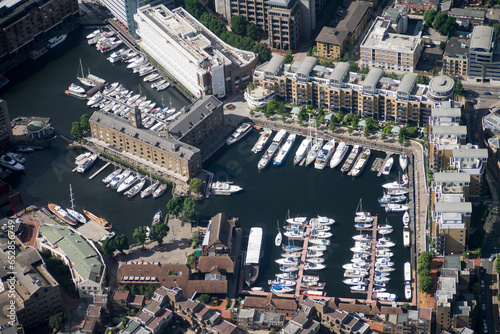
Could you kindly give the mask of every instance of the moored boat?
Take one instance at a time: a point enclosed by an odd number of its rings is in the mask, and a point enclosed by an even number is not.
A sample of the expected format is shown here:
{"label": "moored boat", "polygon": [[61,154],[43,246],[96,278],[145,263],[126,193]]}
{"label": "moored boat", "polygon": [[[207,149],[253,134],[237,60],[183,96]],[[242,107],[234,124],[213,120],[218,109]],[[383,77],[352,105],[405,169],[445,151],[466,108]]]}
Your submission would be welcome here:
{"label": "moored boat", "polygon": [[243,123],[243,124],[239,126],[233,134],[227,139],[226,144],[229,145],[233,144],[240,140],[251,131],[252,127],[250,123]]}
{"label": "moored boat", "polygon": [[306,159],[305,165],[308,166],[315,161],[323,145],[323,139],[316,136],[312,146],[307,154]]}
{"label": "moored boat", "polygon": [[72,226],[76,226],[77,224],[77,219],[68,213],[68,212],[57,205],[52,203],[48,203],[48,207],[50,211],[64,222]]}
{"label": "moored boat", "polygon": [[343,173],[347,173],[352,167],[359,152],[360,148],[360,146],[358,145],[354,145],[351,151],[343,165],[341,169],[342,174]]}
{"label": "moored boat", "polygon": [[99,154],[92,154],[86,158],[78,164],[78,166],[76,170],[79,173],[84,173],[97,161],[98,155]]}
{"label": "moored boat", "polygon": [[270,146],[266,151],[258,163],[258,169],[260,170],[264,170],[269,164],[277,152],[282,141],[286,134],[286,130],[282,129],[275,135],[275,136]]}
{"label": "moored boat", "polygon": [[385,207],[385,211],[388,212],[401,212],[409,210],[409,207],[405,205],[399,204],[389,204]]}
{"label": "moored boat", "polygon": [[95,222],[102,227],[106,229],[110,229],[112,228],[112,224],[111,226],[106,219],[99,217],[92,213],[86,210],[83,210],[84,214],[91,220]]}
{"label": "moored boat", "polygon": [[386,162],[383,167],[382,174],[385,175],[389,175],[393,165],[394,161],[394,160],[391,156]]}
{"label": "moored boat", "polygon": [[245,281],[248,286],[252,286],[257,279],[259,273],[259,269],[261,253],[261,248],[263,232],[262,228],[258,227],[251,227],[249,235],[248,244],[245,261],[245,266],[244,270],[245,276]]}
{"label": "moored boat", "polygon": [[226,195],[235,193],[241,191],[243,188],[237,185],[229,184],[231,183],[221,182],[217,181],[217,182],[211,184],[211,193],[215,195]]}
{"label": "moored boat", "polygon": [[153,193],[153,198],[157,198],[163,195],[167,188],[167,184],[160,184]]}
{"label": "moored boat", "polygon": [[335,150],[335,139],[332,139],[329,141],[324,145],[319,153],[316,158],[314,166],[317,169],[324,169],[324,168],[329,162]]}
{"label": "moored boat", "polygon": [[107,184],[107,183],[111,182],[112,179],[116,176],[122,173],[123,170],[120,168],[109,174],[109,175],[102,179],[103,182]]}
{"label": "moored boat", "polygon": [[49,49],[53,48],[63,42],[67,37],[67,35],[65,34],[58,36],[52,38],[48,40],[47,47]]}
{"label": "moored boat", "polygon": [[351,175],[355,177],[359,176],[369,159],[371,152],[371,150],[367,148],[362,152],[361,156],[355,165],[351,172]]}
{"label": "moored boat", "polygon": [[72,209],[66,208],[66,211],[79,222],[83,224],[85,224],[87,221],[84,215]]}
{"label": "moored boat", "polygon": [[343,141],[341,141],[338,146],[335,152],[330,161],[330,168],[335,168],[343,159],[349,148],[349,146]]}
{"label": "moored boat", "polygon": [[408,156],[404,153],[403,153],[399,155],[399,163],[402,170],[405,171],[407,167],[408,163]]}
{"label": "moored boat", "polygon": [[262,151],[262,150],[272,134],[272,130],[270,129],[268,129],[263,132],[256,143],[252,149],[252,152],[255,153]]}
{"label": "moored boat", "polygon": [[159,183],[157,182],[155,183],[153,183],[145,189],[140,193],[141,197],[141,198],[145,198],[151,196],[157,187],[158,187]]}
{"label": "moored boat", "polygon": [[124,193],[127,197],[132,198],[134,197],[141,191],[145,184],[146,180],[145,178],[141,178],[138,183]]}
{"label": "moored boat", "polygon": [[309,136],[304,139],[301,143],[299,147],[296,152],[293,163],[296,165],[300,163],[306,156],[312,145],[312,137]]}
{"label": "moored boat", "polygon": [[294,144],[296,138],[296,134],[290,134],[287,139],[285,143],[282,145],[274,159],[273,164],[279,166],[281,166],[288,155],[290,151]]}

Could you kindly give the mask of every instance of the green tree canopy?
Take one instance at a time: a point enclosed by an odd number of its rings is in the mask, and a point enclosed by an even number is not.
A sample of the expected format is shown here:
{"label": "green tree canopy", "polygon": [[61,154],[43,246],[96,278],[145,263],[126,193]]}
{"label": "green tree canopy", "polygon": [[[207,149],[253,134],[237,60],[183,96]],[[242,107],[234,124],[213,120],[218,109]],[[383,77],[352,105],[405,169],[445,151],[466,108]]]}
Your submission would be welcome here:
{"label": "green tree canopy", "polygon": [[184,200],[182,212],[183,220],[189,222],[191,222],[195,220],[197,215],[196,208],[196,204],[194,199],[189,197]]}
{"label": "green tree canopy", "polygon": [[454,30],[455,28],[456,22],[454,18],[450,17],[445,13],[441,12],[437,14],[436,15],[433,22],[433,26],[436,31],[441,33],[441,34],[445,35]]}
{"label": "green tree canopy", "polygon": [[136,228],[133,233],[133,237],[137,240],[137,242],[143,245],[145,245],[144,244],[146,240],[147,230],[145,226],[140,226]]}
{"label": "green tree canopy", "polygon": [[349,71],[352,72],[359,72],[359,67],[357,63],[353,61],[349,61]]}
{"label": "green tree canopy", "polygon": [[[115,242],[117,250],[121,252],[119,253],[123,253],[124,250],[128,250],[130,248],[129,244],[128,239],[124,234],[120,234],[122,235],[117,236]],[[144,243],[143,241],[142,243]]]}
{"label": "green tree canopy", "polygon": [[258,28],[256,25],[252,24],[248,24],[246,30],[246,36],[253,40],[256,40],[258,37],[260,33]]}
{"label": "green tree canopy", "polygon": [[59,331],[63,326],[66,321],[67,317],[66,313],[62,311],[61,311],[50,316],[49,321],[49,326],[53,331],[55,333]]}
{"label": "green tree canopy", "polygon": [[103,254],[110,256],[113,255],[113,254],[116,249],[114,238],[106,238],[102,243],[102,250]]}
{"label": "green tree canopy", "polygon": [[202,294],[196,299],[202,303],[206,304],[210,302],[211,300],[211,299],[210,295],[206,294]]}
{"label": "green tree canopy", "polygon": [[157,241],[159,245],[163,245],[163,239],[167,234],[169,230],[169,227],[164,223],[162,222],[154,224],[151,228],[151,238],[156,241]]}
{"label": "green tree canopy", "polygon": [[464,89],[462,85],[461,80],[458,78],[455,77],[453,78],[454,82],[454,92],[458,95],[462,95],[464,93]]}
{"label": "green tree canopy", "polygon": [[416,82],[419,84],[428,84],[430,80],[429,77],[426,76],[421,73],[420,72],[417,76]]}
{"label": "green tree canopy", "polygon": [[247,22],[244,16],[240,15],[232,16],[230,22],[231,26],[231,30],[236,34],[242,36],[246,36],[247,30]]}
{"label": "green tree canopy", "polygon": [[79,139],[83,136],[83,130],[81,126],[80,122],[73,122],[72,125],[71,131],[71,135],[76,138]]}
{"label": "green tree canopy", "polygon": [[423,18],[425,25],[432,27],[432,25],[437,13],[436,12],[434,9],[429,9],[424,12]]}
{"label": "green tree canopy", "polygon": [[270,114],[274,113],[277,107],[277,103],[276,100],[272,99],[270,100],[269,100],[267,105],[266,107],[266,111]]}
{"label": "green tree canopy", "polygon": [[191,178],[189,181],[189,183],[190,191],[194,193],[201,193],[203,184],[201,180],[197,178]]}
{"label": "green tree canopy", "polygon": [[293,56],[292,52],[290,51],[285,54],[284,62],[287,64],[288,64],[292,63],[294,59]]}
{"label": "green tree canopy", "polygon": [[90,115],[86,113],[81,116],[80,124],[83,131],[89,131],[90,129],[90,122],[89,124]]}
{"label": "green tree canopy", "polygon": [[182,199],[178,198],[173,198],[167,202],[166,207],[169,214],[175,216],[181,212],[182,206]]}
{"label": "green tree canopy", "polygon": [[433,285],[433,281],[432,276],[422,276],[420,279],[419,289],[424,292],[428,292],[432,289]]}

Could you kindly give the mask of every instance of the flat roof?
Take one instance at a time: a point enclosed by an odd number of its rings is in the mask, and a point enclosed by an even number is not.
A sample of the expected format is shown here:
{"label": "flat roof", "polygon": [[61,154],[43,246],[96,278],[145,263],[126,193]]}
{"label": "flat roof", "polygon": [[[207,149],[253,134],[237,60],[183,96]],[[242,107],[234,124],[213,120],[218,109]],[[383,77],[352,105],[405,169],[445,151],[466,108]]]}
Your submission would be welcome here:
{"label": "flat roof", "polygon": [[308,76],[309,74],[316,64],[317,60],[317,58],[309,56],[307,56],[302,62],[299,68],[298,68],[296,72],[297,74],[301,74],[303,75]]}
{"label": "flat roof", "polygon": [[459,108],[445,108],[441,107],[439,108],[432,108],[431,111],[431,116],[434,117],[461,117],[461,109]]}
{"label": "flat roof", "polygon": [[454,37],[453,37],[448,40],[448,41],[445,48],[444,53],[446,56],[453,57],[463,56],[464,58],[467,56],[469,49],[470,44],[470,40],[468,39],[462,39]]}
{"label": "flat roof", "polygon": [[432,133],[436,135],[467,135],[467,127],[465,126],[433,126],[432,129]]}
{"label": "flat roof", "polygon": [[201,151],[197,148],[179,141],[162,136],[159,136],[157,132],[147,129],[133,127],[126,119],[100,111],[95,111],[90,120],[120,132],[156,147],[171,154],[184,158],[188,160],[196,153]]}
{"label": "flat roof", "polygon": [[408,73],[404,75],[402,79],[400,84],[397,89],[397,92],[403,92],[409,94],[410,94],[412,90],[416,83],[417,75]]}
{"label": "flat roof", "polygon": [[452,152],[452,157],[455,158],[473,158],[484,159],[488,158],[488,150],[485,148],[462,148],[458,149],[454,149]]}
{"label": "flat roof", "polygon": [[492,44],[494,32],[493,28],[488,26],[475,26],[472,33],[470,45],[470,50],[476,49],[480,49],[489,50]]}
{"label": "flat roof", "polygon": [[269,62],[267,64],[264,71],[266,72],[270,72],[274,74],[276,74],[279,69],[282,65],[285,57],[277,54],[278,55],[273,55]]}
{"label": "flat roof", "polygon": [[449,212],[470,213],[472,212],[472,203],[468,202],[436,202],[435,205],[435,210],[436,212],[447,213]]}
{"label": "flat roof", "polygon": [[439,93],[445,93],[450,91],[454,86],[454,80],[447,76],[436,76],[431,79],[429,83],[429,89],[434,92]]}
{"label": "flat roof", "polygon": [[339,62],[341,63],[337,63],[329,78],[330,80],[334,80],[341,81],[345,74],[345,73],[349,71],[349,67],[350,67],[349,63],[345,62]]}
{"label": "flat roof", "polygon": [[366,48],[380,50],[386,50],[410,54],[414,53],[421,43],[420,39],[420,35],[412,36],[390,32],[390,20],[386,20],[381,17],[377,17],[370,28],[367,34],[364,38],[360,46],[362,48]]}
{"label": "flat roof", "polygon": [[466,173],[452,172],[438,172],[434,174],[434,181],[438,183],[455,182],[466,183],[470,182],[470,174]]}
{"label": "flat roof", "polygon": [[451,8],[448,13],[448,15],[457,18],[465,18],[476,19],[480,19],[484,20],[486,16],[486,11],[482,9],[462,8]]}
{"label": "flat roof", "polygon": [[493,133],[500,133],[500,114],[493,112],[491,112],[483,118],[483,123],[484,127]]}
{"label": "flat roof", "polygon": [[375,88],[382,76],[383,72],[383,70],[379,68],[373,67],[369,70],[369,71],[365,78],[365,79],[362,84],[363,87],[371,87]]}

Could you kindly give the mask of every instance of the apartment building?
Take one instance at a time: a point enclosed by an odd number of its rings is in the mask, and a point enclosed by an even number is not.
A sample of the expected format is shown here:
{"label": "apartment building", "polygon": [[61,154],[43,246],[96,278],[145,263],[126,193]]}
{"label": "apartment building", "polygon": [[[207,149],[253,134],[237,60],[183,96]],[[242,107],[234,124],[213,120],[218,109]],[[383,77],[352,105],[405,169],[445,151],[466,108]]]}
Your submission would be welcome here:
{"label": "apartment building", "polygon": [[457,149],[454,149],[450,158],[448,166],[460,172],[471,174],[471,183],[469,191],[469,198],[473,201],[478,201],[482,195],[483,181],[488,155],[487,149],[481,149],[476,145],[474,145],[470,144],[464,145]]}
{"label": "apartment building", "polygon": [[469,52],[470,40],[453,37],[448,40],[444,51],[443,58],[442,74],[447,75],[453,77],[463,78],[467,78],[468,74],[468,56]]}
{"label": "apartment building", "polygon": [[271,48],[282,50],[296,50],[300,45],[302,29],[302,18],[300,6],[300,2],[297,0],[269,0],[267,3],[267,17],[269,44]]}
{"label": "apartment building", "polygon": [[384,330],[385,333],[392,334],[397,334],[401,333],[410,334],[430,334],[432,329],[432,315],[433,311],[432,308],[427,308],[421,307],[417,310],[410,310],[406,313],[390,314]]}
{"label": "apartment building", "polygon": [[104,289],[106,269],[103,259],[99,251],[93,243],[89,241],[76,231],[69,227],[43,225],[39,229],[39,234],[37,238],[37,246],[39,250],[49,252],[54,256],[62,260],[69,269],[80,298],[93,299],[94,295],[102,294]]}
{"label": "apartment building", "polygon": [[500,80],[500,49],[495,41],[496,39],[496,35],[492,27],[486,26],[475,26],[472,33],[469,51],[469,60],[468,75],[469,79],[479,82],[487,82]]}
{"label": "apartment building", "polygon": [[338,24],[335,28],[324,26],[315,41],[319,58],[336,59],[342,56],[346,44],[354,45],[360,37],[369,21],[372,10],[372,4],[364,1],[353,1],[346,12],[346,16]]}
{"label": "apartment building", "polygon": [[[472,211],[472,203],[466,202],[463,193],[443,192],[437,193],[431,214],[432,228],[436,234],[436,241],[435,246],[438,255],[459,254],[466,250],[470,233],[470,222]],[[443,191],[449,190],[449,188],[444,188]]]}
{"label": "apartment building", "polygon": [[63,26],[76,23],[79,13],[78,0],[30,0],[26,1],[16,0],[12,1],[3,1],[0,5],[1,16],[0,17],[0,58],[2,62],[22,53],[30,51],[42,42],[56,35]]}
{"label": "apartment building", "polygon": [[159,63],[163,68],[196,97],[211,95],[221,98],[246,86],[251,80],[252,72],[258,62],[258,57],[252,52],[237,49],[227,44],[198,21],[181,7],[170,11],[165,5],[152,6],[148,5],[140,8],[134,18],[137,23],[137,32],[141,38],[139,42],[140,47]]}
{"label": "apartment building", "polygon": [[431,114],[431,109],[453,98],[453,81],[450,77],[438,76],[432,79],[428,86],[416,84],[416,75],[406,74],[400,81],[382,77],[383,71],[379,68],[371,68],[366,77],[349,72],[349,63],[337,63],[335,69],[317,65],[317,59],[313,57],[306,57],[302,62],[296,61],[291,65],[283,63],[282,59],[273,57],[270,61],[256,68],[253,79],[256,89],[251,91],[247,89],[245,97],[250,107],[265,105],[271,96],[283,99],[300,105],[307,104],[333,111],[355,112],[365,116],[372,116],[378,119],[393,120],[400,122],[408,121],[417,122],[422,121],[427,122]]}
{"label": "apartment building", "polygon": [[34,330],[39,326],[47,322],[52,314],[62,311],[62,304],[59,284],[51,275],[47,270],[45,263],[36,249],[30,246],[23,246],[20,242],[15,249],[16,257],[14,265],[10,267],[12,253],[7,249],[8,242],[7,238],[1,237],[0,242],[4,247],[0,247],[0,261],[3,265],[0,268],[0,303],[3,311],[0,316],[0,326],[7,329],[7,323],[16,320],[7,317],[10,311],[7,308],[10,302],[14,301],[15,313],[17,318],[17,322],[22,325],[25,330]]}
{"label": "apartment building", "polygon": [[8,145],[9,145],[13,138],[12,129],[8,107],[7,101],[0,99],[0,147],[4,147]]}
{"label": "apartment building", "polygon": [[490,156],[497,168],[496,167],[497,171],[500,167],[500,107],[495,107],[490,109],[490,113],[483,117],[482,121],[482,125],[484,136],[485,143],[487,146]]}
{"label": "apartment building", "polygon": [[395,70],[413,72],[418,62],[422,50],[420,32],[415,36],[406,35],[394,32],[391,26],[391,20],[385,19],[381,17],[377,17],[362,41],[360,45],[360,64],[371,67],[377,67],[389,70]]}

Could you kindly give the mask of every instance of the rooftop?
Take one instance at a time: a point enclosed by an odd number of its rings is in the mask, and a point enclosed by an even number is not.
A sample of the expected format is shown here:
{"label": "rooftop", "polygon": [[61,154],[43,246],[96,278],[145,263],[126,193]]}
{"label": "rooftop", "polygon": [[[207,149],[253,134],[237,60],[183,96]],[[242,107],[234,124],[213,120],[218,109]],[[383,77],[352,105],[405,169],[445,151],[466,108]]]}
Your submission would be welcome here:
{"label": "rooftop", "polygon": [[466,173],[462,173],[454,172],[453,173],[447,172],[438,172],[434,174],[434,181],[438,183],[455,182],[463,183],[467,183],[470,182],[470,174]]}
{"label": "rooftop", "polygon": [[431,115],[433,118],[436,117],[455,117],[453,118],[461,117],[461,109],[459,108],[445,108],[442,107],[438,108],[432,108],[431,111]]}
{"label": "rooftop", "polygon": [[488,130],[493,133],[500,133],[500,113],[494,112],[490,112],[489,114],[485,116],[482,120],[484,128]]}
{"label": "rooftop", "polygon": [[362,48],[386,50],[397,52],[413,54],[413,53],[420,45],[420,35],[412,36],[394,33],[389,32],[390,28],[390,21],[386,20],[381,17],[377,17],[364,38],[360,46]]}
{"label": "rooftop", "polygon": [[433,135],[467,135],[467,127],[465,126],[434,126],[433,125],[432,130]]}
{"label": "rooftop", "polygon": [[371,10],[372,6],[371,2],[359,1],[353,1],[347,10],[346,15],[343,20],[340,21],[337,26],[337,29],[342,30],[346,30],[350,35],[354,32],[366,14],[366,12]]}
{"label": "rooftop", "polygon": [[397,89],[397,92],[402,92],[408,94],[410,94],[412,90],[416,83],[417,75],[413,74],[405,74],[402,79],[400,84]]}
{"label": "rooftop", "polygon": [[382,76],[383,72],[383,70],[379,68],[373,67],[369,70],[369,71],[365,78],[366,79],[362,82],[363,87],[368,87],[375,88]]}
{"label": "rooftop", "polygon": [[475,49],[479,49],[488,50],[491,48],[493,40],[494,32],[493,28],[488,26],[475,26],[473,29],[470,45],[471,50]]}
{"label": "rooftop", "polygon": [[340,30],[337,28],[335,28],[324,26],[316,38],[315,42],[337,45],[339,46],[343,44],[348,34],[348,30]]}
{"label": "rooftop", "polygon": [[444,76],[436,76],[431,79],[429,83],[429,89],[434,92],[437,93],[446,93],[453,89],[454,85],[454,81],[450,77]]}
{"label": "rooftop", "polygon": [[453,213],[457,212],[462,213],[471,213],[472,211],[472,204],[469,202],[436,202],[435,205],[435,211],[439,213]]}
{"label": "rooftop", "polygon": [[317,59],[316,57],[307,56],[302,62],[296,73],[299,74],[306,76],[308,76],[311,71],[314,67],[316,65]]}
{"label": "rooftop", "polygon": [[162,136],[159,136],[157,132],[147,129],[140,129],[133,127],[126,119],[114,115],[99,111],[95,111],[90,120],[120,132],[156,147],[162,150],[186,159],[189,160],[195,153],[199,153],[199,149],[179,141]]}
{"label": "rooftop", "polygon": [[466,57],[468,54],[470,44],[470,40],[468,39],[462,39],[454,37],[453,37],[448,40],[448,41],[445,48],[444,53],[445,56],[453,57],[457,57],[462,56]]}
{"label": "rooftop", "polygon": [[281,55],[277,54],[275,55],[273,55],[271,59],[267,64],[264,71],[272,73],[274,75],[276,75],[280,67],[283,65],[285,57]]}
{"label": "rooftop", "polygon": [[462,148],[458,149],[454,149],[452,153],[452,157],[455,158],[462,159],[469,159],[473,158],[482,159],[487,159],[488,157],[488,153],[487,149],[479,148]]}
{"label": "rooftop", "polygon": [[465,8],[451,8],[448,13],[448,15],[457,18],[466,18],[484,20],[486,16],[486,10],[481,9]]}
{"label": "rooftop", "polygon": [[331,80],[337,81],[341,81],[344,76],[349,70],[349,63],[345,62],[340,62],[338,63],[337,63],[332,73],[329,78]]}

